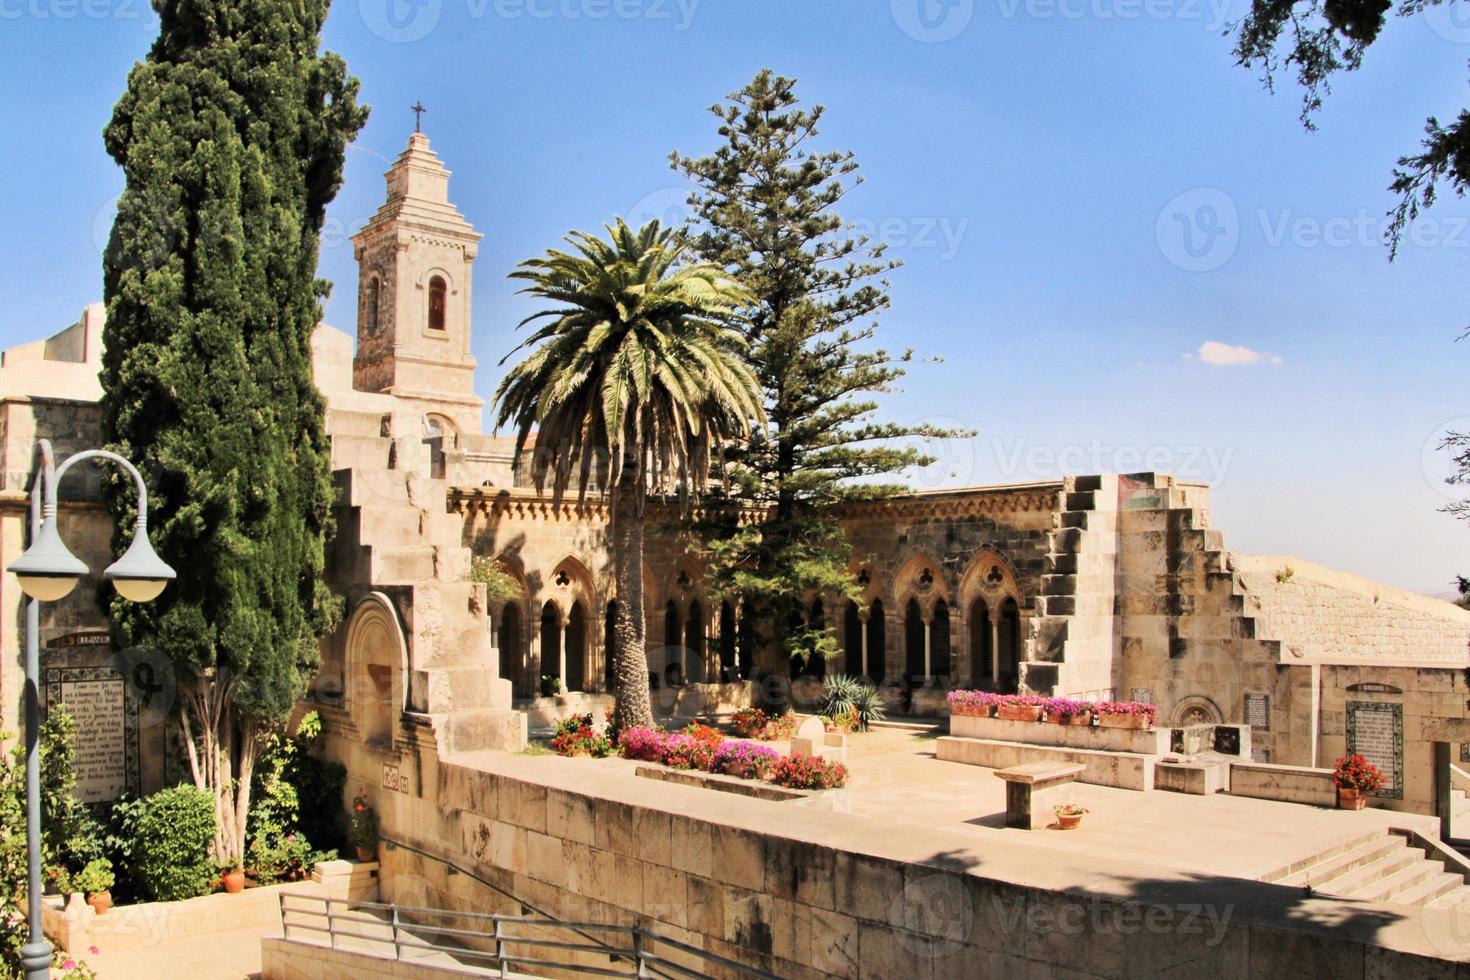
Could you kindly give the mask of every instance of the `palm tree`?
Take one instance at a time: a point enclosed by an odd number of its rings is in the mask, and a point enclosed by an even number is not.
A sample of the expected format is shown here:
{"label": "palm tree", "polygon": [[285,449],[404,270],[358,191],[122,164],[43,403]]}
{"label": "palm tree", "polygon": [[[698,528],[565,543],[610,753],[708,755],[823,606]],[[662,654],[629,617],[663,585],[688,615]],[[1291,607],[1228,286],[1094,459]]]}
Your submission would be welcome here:
{"label": "palm tree", "polygon": [[539,490],[551,476],[553,499],[560,499],[575,478],[581,500],[595,482],[610,494],[612,555],[618,600],[614,628],[615,725],[619,728],[652,724],[646,654],[642,578],[645,507],[648,493],[675,490],[682,504],[701,491],[723,444],[746,436],[763,416],[759,384],[742,355],[746,345],[733,317],[752,297],[715,265],[682,263],[686,245],[655,220],[636,232],[620,219],[608,229],[609,241],[577,231],[566,237],[575,254],[555,250],[522,263],[511,276],[529,282],[522,292],[555,304],[523,320],[521,326],[544,320],[516,351],[529,348],[529,356],[509,371],[496,392],[499,426],[512,421],[517,428],[516,459],[520,459],[534,428],[537,432],[530,473]]}

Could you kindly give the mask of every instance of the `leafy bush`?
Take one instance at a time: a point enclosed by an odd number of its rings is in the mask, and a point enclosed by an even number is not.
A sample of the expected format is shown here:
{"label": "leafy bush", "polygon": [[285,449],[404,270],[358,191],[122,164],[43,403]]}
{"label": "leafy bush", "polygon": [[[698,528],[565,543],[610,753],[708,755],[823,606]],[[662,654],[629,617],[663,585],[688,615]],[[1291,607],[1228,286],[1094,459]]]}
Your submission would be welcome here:
{"label": "leafy bush", "polygon": [[682,733],[671,733],[663,736],[664,764],[676,769],[712,771],[716,746],[710,743]]}
{"label": "leafy bush", "polygon": [[830,789],[845,786],[849,774],[842,764],[813,756],[796,756],[788,755],[777,760],[771,770],[770,781],[781,786],[794,789]]}
{"label": "leafy bush", "polygon": [[487,556],[473,556],[467,577],[468,582],[483,584],[487,587],[487,598],[492,601],[503,601],[519,597],[523,593],[519,580],[507,570],[499,559]]}
{"label": "leafy bush", "polygon": [[716,729],[693,721],[682,730],[682,734],[689,736],[702,743],[716,748],[725,741],[724,735]]}
{"label": "leafy bush", "polygon": [[147,798],[137,824],[134,845],[138,873],[149,896],[160,901],[180,900],[210,893],[216,880],[216,868],[208,852],[216,833],[215,798],[206,791],[187,784],[160,791]]}

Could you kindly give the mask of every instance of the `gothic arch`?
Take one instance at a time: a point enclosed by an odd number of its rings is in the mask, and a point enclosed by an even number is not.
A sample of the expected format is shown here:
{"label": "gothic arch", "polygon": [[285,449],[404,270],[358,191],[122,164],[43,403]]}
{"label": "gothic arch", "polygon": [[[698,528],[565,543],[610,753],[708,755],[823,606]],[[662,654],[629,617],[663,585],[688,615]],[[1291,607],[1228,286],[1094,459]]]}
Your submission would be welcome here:
{"label": "gothic arch", "polygon": [[1001,605],[1007,597],[1014,598],[1019,606],[1022,602],[1014,568],[1008,559],[987,545],[974,555],[960,579],[958,593],[959,599],[958,608],[966,613],[973,609],[977,600],[984,602],[991,618],[997,617]]}
{"label": "gothic arch", "polygon": [[892,588],[893,606],[908,615],[910,600],[914,600],[924,617],[931,616],[936,599],[944,599],[947,604],[952,604],[950,591],[940,566],[926,555],[916,554],[908,558],[894,577]]}
{"label": "gothic arch", "polygon": [[582,602],[589,613],[599,608],[598,595],[592,576],[585,563],[575,556],[566,555],[554,565],[542,583],[540,602],[550,602],[556,607],[564,623],[570,614],[573,604]]}
{"label": "gothic arch", "polygon": [[[460,293],[459,287],[450,271],[440,266],[435,266],[423,271],[416,285],[421,297],[423,333],[430,336],[447,337],[458,325],[458,319],[454,314],[456,300]],[[438,309],[436,319],[435,299],[442,301],[442,307]],[[442,289],[442,295],[437,291]]]}
{"label": "gothic arch", "polygon": [[347,624],[344,678],[348,711],[364,742],[384,748],[391,748],[395,723],[406,705],[409,659],[406,641],[396,610],[388,596],[373,591],[362,599],[353,610]]}

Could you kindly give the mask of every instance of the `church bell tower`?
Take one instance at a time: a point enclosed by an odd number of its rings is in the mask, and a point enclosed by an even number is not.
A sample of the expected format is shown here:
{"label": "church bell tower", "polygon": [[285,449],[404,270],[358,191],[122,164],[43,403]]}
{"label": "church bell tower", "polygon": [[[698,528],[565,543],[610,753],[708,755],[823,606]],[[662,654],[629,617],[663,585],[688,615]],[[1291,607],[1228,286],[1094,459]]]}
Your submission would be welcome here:
{"label": "church bell tower", "polygon": [[387,199],[366,226],[352,239],[359,268],[357,351],[353,364],[353,388],[393,395],[423,415],[426,433],[480,433],[483,402],[474,392],[475,361],[471,353],[471,297],[472,265],[481,237],[448,199],[449,171],[445,169],[422,132],[414,131],[405,150],[386,173]]}

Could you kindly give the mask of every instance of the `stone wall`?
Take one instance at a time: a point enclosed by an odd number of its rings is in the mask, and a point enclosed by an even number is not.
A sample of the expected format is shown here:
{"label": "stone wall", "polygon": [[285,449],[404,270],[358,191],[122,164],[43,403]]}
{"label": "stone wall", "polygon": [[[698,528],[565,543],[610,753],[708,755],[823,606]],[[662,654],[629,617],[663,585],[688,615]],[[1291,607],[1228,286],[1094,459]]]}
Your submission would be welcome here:
{"label": "stone wall", "polygon": [[1230,565],[1247,595],[1247,608],[1265,635],[1281,642],[1284,657],[1338,662],[1360,660],[1371,663],[1408,663],[1441,662],[1463,666],[1466,661],[1466,644],[1470,637],[1470,612],[1454,605],[1290,557],[1247,556],[1231,552]]}
{"label": "stone wall", "polygon": [[614,763],[498,754],[480,755],[474,768],[425,755],[411,791],[387,794],[372,789],[383,823],[382,894],[385,901],[481,912],[529,909],[565,920],[645,925],[668,936],[786,977],[968,977],[1030,972],[1061,976],[1123,977],[1145,975],[1321,975],[1426,976],[1445,968],[1435,955],[1470,965],[1443,913],[1384,909],[1303,896],[1300,889],[1151,868],[1145,862],[1090,858],[1084,871],[1069,857],[1022,838],[993,849],[967,836],[932,831],[919,839],[893,840],[868,818],[727,795],[666,784],[628,786]]}

